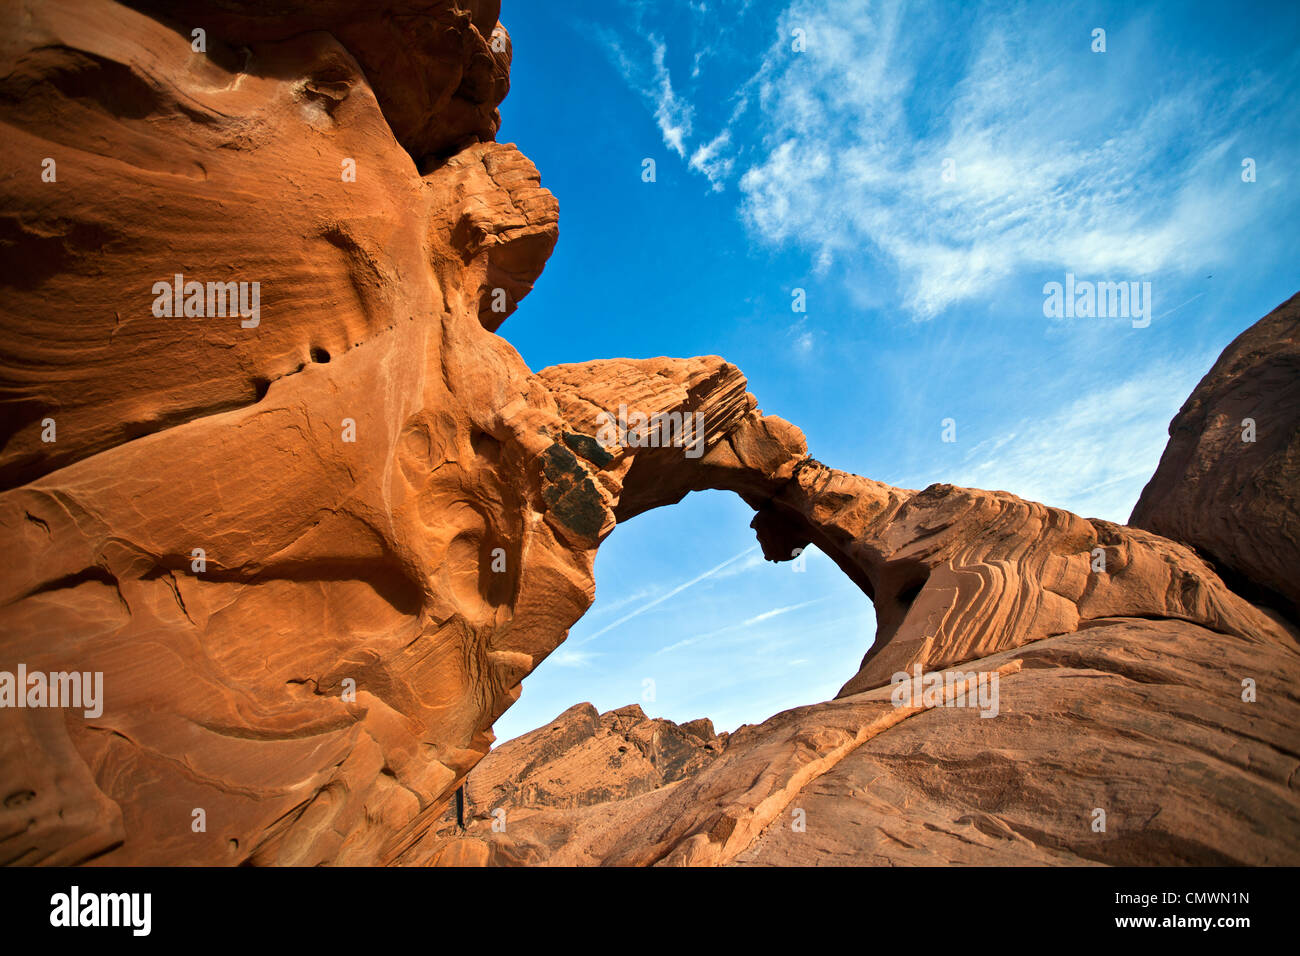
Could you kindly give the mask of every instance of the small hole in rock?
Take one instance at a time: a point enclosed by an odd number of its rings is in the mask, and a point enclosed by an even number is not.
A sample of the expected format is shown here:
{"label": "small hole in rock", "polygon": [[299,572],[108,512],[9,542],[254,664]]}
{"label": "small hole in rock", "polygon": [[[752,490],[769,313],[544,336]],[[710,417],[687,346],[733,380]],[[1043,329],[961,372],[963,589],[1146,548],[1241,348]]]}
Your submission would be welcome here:
{"label": "small hole in rock", "polygon": [[313,347],[310,351],[312,361],[319,364],[325,364],[329,362],[331,358],[330,354],[326,349],[319,347]]}
{"label": "small hole in rock", "polygon": [[4,801],[4,808],[11,809],[23,805],[35,799],[36,795],[35,791],[28,789],[24,789],[15,792],[6,797]]}

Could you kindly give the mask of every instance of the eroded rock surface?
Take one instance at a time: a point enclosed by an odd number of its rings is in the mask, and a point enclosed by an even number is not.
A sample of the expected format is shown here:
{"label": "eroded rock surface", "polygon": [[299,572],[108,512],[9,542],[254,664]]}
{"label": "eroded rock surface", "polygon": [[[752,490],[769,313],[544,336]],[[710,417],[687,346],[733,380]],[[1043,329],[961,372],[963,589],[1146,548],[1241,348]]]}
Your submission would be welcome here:
{"label": "eroded rock surface", "polygon": [[[395,138],[424,170],[472,144],[494,139],[501,122],[498,107],[508,92],[512,48],[506,28],[499,22],[501,0],[318,0],[281,0],[272,4],[259,0],[131,0],[128,5],[147,12],[191,42],[194,29],[204,29],[208,56],[256,73],[271,67],[254,56],[255,44],[285,40],[308,32],[325,32],[338,39],[360,66]],[[326,100],[337,99],[339,76],[328,75],[313,82],[314,93]]]}
{"label": "eroded rock surface", "polygon": [[[787,560],[812,541],[873,598],[879,619],[876,642],[834,701],[794,709],[729,736],[724,753],[692,774],[646,793],[620,794],[581,806],[535,794],[516,819],[508,793],[493,792],[504,830],[479,817],[437,834],[439,863],[592,865],[847,864],[1293,864],[1300,862],[1299,657],[1294,626],[1236,594],[1192,549],[1143,530],[1084,518],[1007,494],[936,485],[916,493],[833,470],[808,457],[798,429],[760,413],[749,398],[724,401],[728,429],[695,459],[660,448],[617,448],[601,475],[619,520],[705,487],[738,491],[757,511],[753,524],[769,559]],[[621,394],[637,394],[639,407],[667,411],[710,395],[739,396],[745,387],[725,365],[710,377],[684,363],[612,361],[540,372],[575,431],[595,431]],[[899,673],[938,675],[945,690],[935,699],[896,700],[893,678]],[[492,781],[524,776],[525,746],[493,753]],[[974,707],[967,690],[997,674],[997,691]],[[683,389],[665,382],[711,382],[711,390]]]}
{"label": "eroded rock surface", "polygon": [[1288,641],[1289,628],[1226,587],[1214,571],[1189,548],[1142,530],[1078,516],[1006,493],[934,485],[917,493],[829,468],[809,456],[800,430],[778,418],[761,415],[737,370],[717,359],[595,362],[547,369],[539,373],[575,430],[594,435],[625,395],[634,395],[636,406],[663,414],[680,407],[703,407],[707,451],[694,459],[671,447],[621,447],[599,475],[618,521],[678,500],[690,490],[719,489],[736,491],[757,510],[753,524],[767,558],[783,562],[813,542],[873,599],[879,625],[876,639],[859,672],[840,690],[841,697],[887,683],[893,673],[915,667],[939,668],[1084,627],[1089,621],[1119,617],[1171,618],[1259,641]]}
{"label": "eroded rock surface", "polygon": [[[694,774],[652,792],[572,809],[529,807],[520,815],[504,800],[505,830],[493,833],[490,818],[443,830],[447,864],[504,865],[521,862],[561,865],[1294,865],[1300,861],[1300,787],[1294,743],[1300,736],[1300,708],[1292,684],[1300,669],[1294,649],[1212,632],[1183,622],[1116,618],[960,665],[958,680],[998,673],[997,715],[985,718],[956,691],[946,691],[939,706],[897,706],[888,686],[785,712],[730,735],[724,753]],[[1241,679],[1258,680],[1258,700],[1243,702]],[[493,774],[508,777],[515,771],[496,763]]]}
{"label": "eroded rock surface", "polygon": [[[0,118],[5,122],[0,404],[5,442],[0,458],[0,539],[11,556],[0,582],[0,670],[102,673],[103,710],[0,709],[0,859],[5,862],[288,863],[398,862],[491,742],[491,723],[591,600],[590,556],[542,500],[541,462],[564,428],[551,397],[506,342],[484,329],[497,287],[511,309],[540,271],[556,239],[557,205],[514,147],[488,142],[501,94],[505,60],[483,63],[496,5],[445,0],[396,6],[280,5],[273,17],[254,4],[194,5],[209,48],[196,53],[187,27],[106,0],[3,6]],[[213,283],[258,283],[257,310],[215,312],[202,293]],[[155,283],[202,282],[193,313],[160,315]]]}
{"label": "eroded rock surface", "polygon": [[591,704],[578,704],[557,717],[552,723],[515,739],[492,751],[468,777],[459,810],[452,804],[429,840],[446,843],[433,859],[434,865],[460,865],[468,861],[496,866],[555,862],[557,853],[574,862],[595,862],[575,854],[574,835],[589,808],[641,797],[672,786],[705,768],[725,750],[727,735],[716,735],[707,718],[682,724],[647,717],[637,704],[600,715]]}
{"label": "eroded rock surface", "polygon": [[[1252,604],[1184,543],[996,493],[944,486],[905,491],[832,469],[811,458],[797,427],[761,412],[740,371],[719,357],[590,362],[531,372],[496,329],[534,284],[558,237],[558,205],[518,149],[492,141],[510,56],[491,0],[412,0],[374,5],[197,3],[179,15],[147,1],[0,5],[0,118],[5,124],[0,222],[0,544],[10,556],[0,577],[0,671],[103,675],[96,706],[0,708],[0,863],[311,864],[874,862],[1296,862],[1297,652],[1293,626]],[[582,707],[487,759],[493,724],[592,601],[594,549],[618,523],[707,487],[735,491],[751,505],[765,554],[780,561],[814,542],[875,600],[881,633],[836,700],[790,711],[723,739],[699,721],[679,727],[626,708],[602,716]],[[895,707],[890,676],[913,667],[998,673],[1003,697],[996,719],[933,701]],[[1293,490],[1290,444],[1244,466],[1257,486]],[[1226,540],[1295,531],[1263,506],[1234,512]],[[1291,379],[1272,371],[1259,401],[1276,410]],[[1247,577],[1249,561],[1174,534]],[[466,830],[446,824],[463,783],[471,815]],[[1088,826],[1097,807],[1114,821],[1103,837]],[[507,832],[481,832],[504,804]],[[785,833],[793,810],[805,810],[806,829]]]}
{"label": "eroded rock surface", "polygon": [[1169,426],[1170,441],[1156,471],[1134,509],[1130,523],[1195,547],[1235,586],[1288,614],[1300,623],[1300,295],[1296,295],[1237,337],[1198,385]]}

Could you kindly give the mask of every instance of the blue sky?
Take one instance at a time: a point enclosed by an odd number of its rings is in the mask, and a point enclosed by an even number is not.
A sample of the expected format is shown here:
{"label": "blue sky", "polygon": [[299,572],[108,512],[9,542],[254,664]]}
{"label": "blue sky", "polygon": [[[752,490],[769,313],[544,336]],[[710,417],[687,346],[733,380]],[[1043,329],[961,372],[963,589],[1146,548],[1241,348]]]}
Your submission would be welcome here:
{"label": "blue sky", "polygon": [[[858,0],[581,0],[552,4],[506,0],[501,14],[515,44],[512,82],[499,139],[518,143],[561,202],[560,242],[535,290],[500,330],[532,367],[610,357],[722,355],[744,370],[763,410],[798,424],[821,462],[914,489],[936,481],[1008,491],[1095,517],[1124,521],[1161,455],[1170,418],[1228,341],[1297,290],[1300,10],[1297,4],[881,4]],[[714,491],[635,518],[608,537],[596,559],[597,602],[562,646],[525,681],[522,699],[496,723],[499,741],[533,729],[580,700],[607,709],[639,701],[649,714],[679,721],[707,715],[723,730],[832,695],[855,671],[875,632],[870,602],[818,553],[802,572],[761,561],[740,499]],[[1091,281],[1151,282],[1151,325],[1136,329],[1128,318],[1045,318],[1043,285],[1069,274]],[[942,421],[955,420],[956,442],[942,442]],[[805,289],[806,313],[792,311],[794,289]],[[643,182],[644,159],[655,159],[655,182]],[[1095,28],[1105,31],[1106,52],[1093,52]],[[1254,160],[1255,182],[1243,182],[1243,159]]]}

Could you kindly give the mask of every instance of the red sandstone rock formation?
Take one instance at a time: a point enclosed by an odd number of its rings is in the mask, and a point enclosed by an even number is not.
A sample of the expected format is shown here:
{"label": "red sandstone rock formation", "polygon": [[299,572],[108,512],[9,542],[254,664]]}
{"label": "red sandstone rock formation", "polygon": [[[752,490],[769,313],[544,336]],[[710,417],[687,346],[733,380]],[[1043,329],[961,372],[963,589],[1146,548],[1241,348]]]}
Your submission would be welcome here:
{"label": "red sandstone rock formation", "polygon": [[[1118,618],[960,665],[962,674],[999,672],[999,713],[989,720],[972,706],[895,707],[889,686],[782,713],[730,735],[724,754],[696,773],[643,795],[566,810],[530,805],[520,814],[505,800],[505,831],[491,831],[492,816],[471,819],[465,832],[446,826],[439,835],[456,853],[434,859],[443,864],[605,864],[907,865],[1286,864],[1300,862],[1295,741],[1300,733],[1300,709],[1289,685],[1299,670],[1294,649],[1258,644],[1177,621]],[[1243,702],[1241,678],[1258,680],[1259,700]],[[1098,809],[1105,812],[1105,832],[1095,830]],[[516,771],[496,764],[498,778]]]}
{"label": "red sandstone rock formation", "polygon": [[[0,670],[103,672],[105,701],[101,716],[54,710],[0,710],[0,860],[11,862],[308,863],[397,861],[491,743],[491,722],[516,697],[520,681],[591,602],[590,557],[542,502],[540,456],[557,443],[561,423],[549,394],[505,341],[485,330],[484,303],[499,286],[509,307],[528,290],[556,239],[556,203],[515,148],[487,142],[502,83],[476,83],[495,6],[441,1],[402,7],[411,18],[397,34],[381,8],[367,8],[336,29],[330,13],[306,4],[268,26],[251,5],[220,3],[203,15],[209,53],[195,53],[187,29],[105,0],[6,6],[0,40],[0,110],[7,125],[0,234],[6,246],[0,380],[5,442],[0,457],[0,541],[21,559],[0,577]],[[260,283],[258,316],[157,316],[155,284],[185,281]],[[422,174],[415,160],[465,144]],[[428,55],[427,69],[403,70],[401,57]],[[53,182],[40,181],[45,157],[55,160]]]}
{"label": "red sandstone rock formation", "polygon": [[[0,707],[0,861],[11,863],[390,864],[524,862],[1299,862],[1294,742],[1300,662],[1292,625],[1254,606],[1183,543],[996,493],[936,486],[915,493],[836,471],[810,459],[798,428],[760,412],[739,370],[719,358],[615,360],[531,371],[495,329],[533,285],[557,239],[558,208],[528,160],[493,138],[510,55],[495,3],[468,0],[260,5],[214,0],[172,15],[159,4],[82,0],[2,7],[0,109],[5,125],[0,321],[0,543],[23,558],[0,574],[0,671],[103,673],[102,710]],[[754,526],[771,559],[813,541],[876,601],[881,633],[836,700],[790,711],[722,740],[707,728],[581,708],[486,760],[493,723],[592,600],[594,549],[617,523],[706,487],[734,490],[757,510]],[[910,667],[999,673],[1002,711],[995,721],[932,701],[894,707],[890,676]],[[1235,513],[1219,551],[1170,530],[1223,567],[1289,595],[1239,554],[1274,512],[1262,506]],[[1290,452],[1236,466],[1222,449],[1210,458],[1294,493]],[[244,313],[214,313],[207,283],[245,283]],[[614,444],[602,433],[621,404],[645,416]],[[447,830],[452,797],[468,777],[469,828]],[[1270,371],[1261,408],[1285,408],[1286,378]],[[494,834],[489,810],[505,802],[515,826]],[[1112,821],[1104,835],[1088,826],[1097,807]],[[1243,679],[1258,681],[1258,701],[1242,701]],[[1214,491],[1184,483],[1198,508]]]}
{"label": "red sandstone rock formation", "polygon": [[[1295,627],[1235,594],[1187,547],[1143,531],[1077,516],[1009,495],[937,485],[914,493],[832,470],[807,457],[796,429],[746,407],[727,434],[697,461],[623,449],[605,469],[623,477],[615,514],[635,513],[703,487],[737,490],[756,507],[755,528],[769,558],[784,560],[811,541],[833,558],[874,600],[879,625],[875,644],[836,700],[789,711],[731,735],[722,757],[652,792],[571,808],[562,796],[532,801],[517,828],[496,832],[474,818],[464,831],[441,828],[442,863],[665,864],[785,863],[1293,864],[1300,860],[1295,742],[1300,726],[1300,699],[1290,690],[1300,670]],[[611,362],[542,371],[580,432],[625,389],[633,367],[645,372],[641,406],[669,411],[681,399],[670,393],[655,401],[656,381],[700,378],[653,363]],[[890,678],[916,669],[944,677],[943,696],[900,707]],[[999,674],[996,719],[984,719],[961,692],[979,674]],[[491,769],[495,780],[521,772],[519,750],[503,751]],[[572,777],[569,786],[591,793],[607,771]],[[730,396],[741,388],[722,367],[714,390]],[[1098,809],[1106,813],[1106,830],[1093,829]],[[495,809],[519,806],[498,793]]]}
{"label": "red sandstone rock formation", "polygon": [[1243,592],[1266,601],[1300,623],[1300,297],[1294,296],[1236,338],[1198,385],[1170,425],[1171,438],[1157,470],[1134,508],[1130,523],[1192,546]]}
{"label": "red sandstone rock formation", "polygon": [[[552,723],[513,740],[492,751],[468,777],[459,814],[451,805],[430,840],[446,841],[431,861],[436,865],[514,865],[553,862],[559,853],[566,859],[582,859],[575,849],[592,816],[598,819],[610,801],[632,801],[692,776],[718,757],[724,748],[727,735],[717,736],[706,718],[678,726],[670,721],[647,718],[637,704],[601,715],[589,704],[579,704],[560,715]],[[510,838],[486,842],[464,834],[496,831]]]}

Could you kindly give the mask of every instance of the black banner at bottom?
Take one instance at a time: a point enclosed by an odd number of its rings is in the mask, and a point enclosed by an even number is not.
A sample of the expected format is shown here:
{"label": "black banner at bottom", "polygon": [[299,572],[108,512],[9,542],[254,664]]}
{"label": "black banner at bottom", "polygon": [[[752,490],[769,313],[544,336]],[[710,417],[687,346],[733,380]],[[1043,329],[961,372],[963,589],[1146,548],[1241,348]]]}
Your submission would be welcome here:
{"label": "black banner at bottom", "polygon": [[895,931],[917,942],[929,934],[944,947],[971,931],[1053,932],[1058,939],[1208,940],[1229,946],[1263,929],[1275,936],[1296,926],[1292,896],[1294,869],[725,869],[721,870],[355,869],[36,869],[0,869],[0,916],[7,942],[39,937],[130,946],[155,942],[241,943],[363,937],[376,932],[428,933],[434,945],[452,922],[456,938],[473,932],[474,923],[507,920],[514,936],[525,941],[587,942],[604,946],[689,928],[701,942],[716,933],[728,942],[769,933],[789,919],[802,926],[866,918],[874,934]]}

